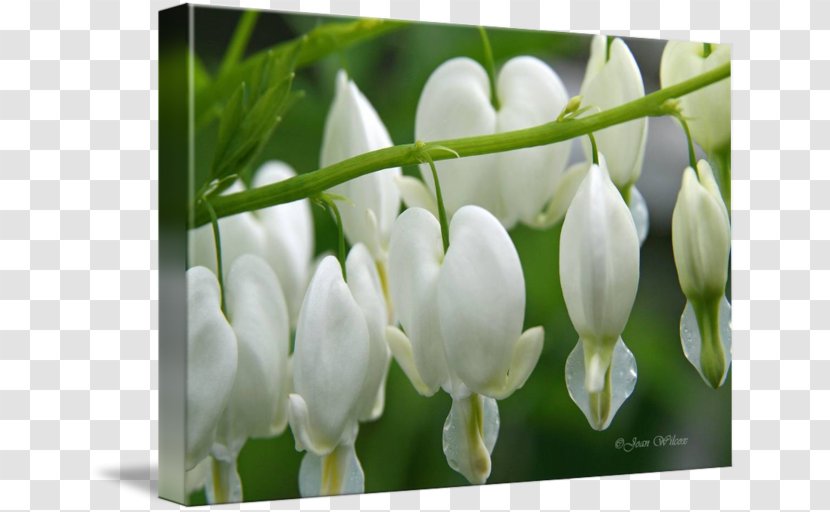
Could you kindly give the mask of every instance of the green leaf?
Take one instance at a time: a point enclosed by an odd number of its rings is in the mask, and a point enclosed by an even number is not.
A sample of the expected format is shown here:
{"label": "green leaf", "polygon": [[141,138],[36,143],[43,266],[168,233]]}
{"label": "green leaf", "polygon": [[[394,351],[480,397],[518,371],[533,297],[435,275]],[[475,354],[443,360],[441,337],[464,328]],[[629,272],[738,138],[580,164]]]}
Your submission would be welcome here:
{"label": "green leaf", "polygon": [[244,82],[238,87],[225,107],[220,120],[219,131],[209,181],[220,180],[232,174],[240,174],[259,154],[271,136],[272,132],[280,122],[286,109],[295,99],[290,93],[297,59],[302,44],[296,44],[289,53],[268,52],[266,61],[250,75],[251,83]]}
{"label": "green leaf", "polygon": [[263,66],[269,66],[271,62],[283,55],[290,55],[299,49],[295,64],[297,68],[306,66],[334,52],[363,41],[369,40],[401,27],[406,26],[405,22],[387,20],[361,19],[353,21],[327,23],[317,27],[308,33],[292,40],[281,43],[253,55],[222,73],[210,84],[196,92],[196,119],[201,121],[200,126],[204,126],[213,116],[216,111],[216,105],[221,103],[233,93],[240,83],[245,82],[251,84],[258,83],[252,78],[263,76]]}

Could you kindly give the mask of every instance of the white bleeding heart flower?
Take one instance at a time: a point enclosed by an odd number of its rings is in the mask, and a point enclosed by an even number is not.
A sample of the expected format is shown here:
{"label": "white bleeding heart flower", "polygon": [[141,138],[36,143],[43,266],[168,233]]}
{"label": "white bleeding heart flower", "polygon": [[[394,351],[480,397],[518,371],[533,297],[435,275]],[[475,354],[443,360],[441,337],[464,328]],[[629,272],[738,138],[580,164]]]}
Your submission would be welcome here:
{"label": "white bleeding heart flower", "polygon": [[[678,98],[682,113],[686,119],[693,138],[709,156],[718,151],[729,150],[731,138],[731,111],[730,106],[731,78],[726,78],[696,91]],[[713,69],[730,61],[730,49],[728,45],[720,45],[677,41],[669,41],[666,46],[662,55],[660,72],[661,86],[666,87],[676,84]]]}
{"label": "white bleeding heart flower", "polygon": [[540,357],[544,336],[541,326],[522,331],[525,303],[524,279],[518,255],[505,229],[492,214],[478,206],[463,206],[455,213],[449,226],[449,248],[444,255],[440,224],[433,214],[421,208],[409,208],[396,220],[390,244],[390,289],[404,332],[395,327],[386,327],[387,339],[394,356],[417,390],[428,397],[441,387],[453,397],[454,405],[444,429],[444,447],[450,465],[474,483],[485,482],[490,472],[490,456],[498,430],[498,410],[494,400],[508,397],[525,383]]}
{"label": "white bleeding heart flower", "polygon": [[691,167],[685,168],[681,187],[672,218],[672,237],[674,256],[681,288],[689,301],[681,318],[681,338],[686,356],[710,386],[717,389],[725,381],[731,360],[731,307],[725,296],[729,265],[730,242],[731,238],[729,216],[710,166],[704,159],[697,163],[698,174]]}
{"label": "white bleeding heart flower", "polygon": [[[581,89],[582,105],[596,107],[602,110],[607,110],[640,98],[644,96],[643,80],[636,62],[628,47],[620,38],[614,38],[609,47],[606,37],[597,35],[592,39],[591,52]],[[626,191],[635,184],[641,173],[647,132],[647,118],[645,117],[603,129],[594,133],[599,151],[605,156],[610,177],[619,190]],[[590,159],[591,151],[590,142],[584,136],[583,145],[586,156]]]}
{"label": "white bleeding heart flower", "polygon": [[[329,192],[346,197],[348,202],[338,202],[345,235],[351,245],[365,244],[377,262],[384,262],[392,225],[400,209],[400,195],[395,181],[401,174],[401,169],[397,167],[364,175],[333,187]],[[388,132],[378,114],[367,99],[342,69],[337,75],[335,97],[326,120],[320,158],[320,162],[323,167],[375,150],[393,145]]]}
{"label": "white bleeding heart flower", "polygon": [[560,275],[563,294],[570,318],[580,338],[566,365],[566,379],[571,396],[583,411],[593,428],[601,430],[607,427],[619,407],[632,390],[636,381],[636,366],[620,335],[628,320],[637,292],[639,276],[639,241],[635,225],[628,207],[606,172],[597,165],[592,165],[577,191],[567,211],[560,238]]}
{"label": "white bleeding heart flower", "polygon": [[[236,459],[248,438],[270,437],[281,433],[287,424],[287,404],[290,379],[289,360],[289,322],[287,308],[278,279],[264,260],[254,255],[242,255],[232,264],[225,283],[226,317],[220,309],[219,286],[214,274],[204,267],[193,267],[188,272],[189,299],[188,422],[188,443],[199,447],[189,458],[192,469],[206,454],[203,448],[207,443],[216,473],[208,482],[208,495],[212,502],[238,501],[242,499],[242,487],[236,468]],[[198,433],[208,431],[212,433],[208,438]],[[209,416],[200,411],[211,411]]]}
{"label": "white bleeding heart flower", "polygon": [[377,419],[383,411],[385,381],[390,359],[389,349],[385,342],[386,307],[374,261],[365,245],[359,244],[352,248],[346,262],[348,282],[344,281],[340,265],[333,256],[327,256],[320,263],[310,284],[301,311],[297,329],[294,357],[294,392],[290,397],[289,419],[298,449],[307,451],[299,475],[302,496],[363,492],[363,472],[353,450],[359,422]]}
{"label": "white bleeding heart flower", "polygon": [[187,413],[186,468],[190,471],[208,456],[212,447],[217,423],[225,408],[232,391],[237,369],[237,351],[235,334],[221,311],[220,287],[214,274],[205,267],[198,266],[187,270],[188,308],[188,355],[186,409]]}
{"label": "white bleeding heart flower", "polygon": [[[218,220],[222,242],[223,270],[226,275],[237,258],[245,254],[257,255],[266,260],[279,279],[288,307],[292,326],[296,324],[296,320],[309,278],[314,243],[312,215],[309,201],[305,199],[222,218]],[[203,266],[216,273],[216,258],[212,227],[208,224],[190,231],[189,238],[189,267]],[[283,162],[271,161],[262,165],[253,176],[252,184],[255,188],[285,180],[296,175],[293,169]],[[236,181],[222,195],[244,191],[246,187],[240,181]]]}
{"label": "white bleeding heart flower", "polygon": [[[455,58],[444,63],[433,72],[423,89],[416,112],[415,135],[418,140],[429,141],[499,133],[535,126],[554,121],[568,102],[568,95],[558,75],[545,63],[535,58],[526,56],[510,59],[499,72],[496,87],[500,107],[497,111],[491,103],[491,89],[487,73],[479,64],[469,58]],[[450,217],[464,205],[478,205],[493,213],[507,229],[519,222],[532,224],[552,196],[570,153],[570,140],[554,144],[499,153],[435,162],[447,213]],[[431,171],[427,165],[421,165],[422,178],[429,188],[429,194],[423,193],[415,180],[403,182],[402,192],[407,205],[426,207],[424,197],[436,195]]]}

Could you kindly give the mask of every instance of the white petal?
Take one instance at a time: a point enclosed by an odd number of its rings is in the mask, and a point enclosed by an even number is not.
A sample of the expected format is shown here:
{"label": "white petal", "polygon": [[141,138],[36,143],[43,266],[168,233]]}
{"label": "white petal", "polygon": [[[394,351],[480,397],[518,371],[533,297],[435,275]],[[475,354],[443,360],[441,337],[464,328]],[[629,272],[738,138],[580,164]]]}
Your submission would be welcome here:
{"label": "white petal", "polygon": [[562,229],[560,243],[560,271],[562,290],[569,315],[580,337],[600,340],[616,340],[627,322],[637,291],[639,276],[639,240],[630,211],[616,188],[599,166],[593,165],[580,186],[567,212]]}
{"label": "white petal", "polygon": [[377,397],[382,391],[390,361],[390,353],[385,338],[385,329],[387,318],[387,310],[374,260],[365,246],[359,243],[350,250],[346,263],[349,289],[364,314],[369,334],[369,358],[368,369],[358,405],[360,421],[374,420],[382,413],[383,403],[378,408]]}
{"label": "white petal", "polygon": [[427,211],[419,208],[409,208],[400,215],[393,229],[389,253],[389,281],[391,295],[396,308],[398,319],[411,341],[415,365],[421,378],[431,394],[447,381],[448,377],[442,337],[438,325],[438,315],[436,299],[436,287],[441,263],[444,258],[440,227],[437,219]]}
{"label": "white petal", "polygon": [[438,388],[430,388],[423,381],[416,366],[412,347],[411,343],[407,336],[398,328],[393,326],[386,326],[386,337],[390,350],[399,366],[415,388],[418,393],[424,396],[432,396]]}
{"label": "white petal", "polygon": [[[343,279],[339,264],[334,257],[328,256],[320,263],[310,284],[301,310],[297,328],[293,364],[294,390],[304,401],[307,407],[308,426],[307,431],[311,446],[305,447],[325,454],[339,444],[342,438],[352,432],[357,422],[357,406],[368,369],[370,353],[369,331],[363,312]],[[292,428],[296,435],[295,420],[290,417]]]}
{"label": "white petal", "polygon": [[276,423],[283,423],[286,415],[288,390],[285,385],[289,351],[289,322],[287,308],[279,282],[271,269],[264,260],[252,255],[244,255],[235,261],[226,279],[227,312],[238,341],[238,369],[231,398],[223,415],[217,435],[217,442],[224,444],[233,456],[237,454],[248,437],[268,437],[274,434],[271,427]]}
{"label": "white petal", "polygon": [[451,468],[465,476],[471,484],[484,484],[490,475],[491,465],[490,456],[497,440],[500,424],[498,405],[494,399],[477,395],[473,395],[466,398],[453,400],[451,410],[445,422],[443,432],[443,448],[447,461]]}
{"label": "white petal", "polygon": [[[575,164],[571,166],[564,172],[559,181],[552,199],[543,213],[539,215],[533,223],[529,223],[531,226],[543,229],[549,228],[562,220],[579,186],[590,168],[592,164],[588,161]],[[605,166],[603,154],[599,154],[601,168]]]}
{"label": "white petal", "polygon": [[211,447],[217,422],[226,406],[232,390],[237,367],[237,342],[233,331],[221,311],[219,286],[214,274],[204,267],[194,267],[187,271],[188,299],[188,324],[187,397],[186,409],[187,423],[187,433],[186,468],[191,469],[207,456]]}
{"label": "white petal", "polygon": [[687,297],[699,299],[706,298],[719,298],[724,292],[728,275],[728,261],[731,240],[729,222],[726,210],[708,164],[703,160],[697,164],[701,174],[701,182],[692,168],[688,167],[684,172],[682,183],[672,218],[672,239],[674,256],[681,287]]}
{"label": "white petal", "polygon": [[544,329],[541,327],[534,327],[525,331],[515,343],[513,355],[508,377],[501,389],[495,389],[488,395],[498,399],[503,399],[508,397],[516,390],[522,387],[526,382],[537,363],[543,349],[544,335]]}
{"label": "white petal", "polygon": [[[566,165],[570,153],[571,141],[564,141],[559,143],[497,154],[498,177],[505,210],[502,222],[508,229],[517,219],[530,224],[553,195],[558,180]],[[537,126],[555,120],[568,101],[568,95],[560,78],[547,64],[533,57],[517,57],[507,62],[499,73],[497,90],[500,97],[501,107],[497,115],[497,133]]]}
{"label": "white petal", "polygon": [[331,454],[320,456],[313,453],[307,453],[304,457],[300,467],[299,478],[300,496],[307,497],[347,494],[355,494],[364,492],[364,473],[356,454],[353,444],[339,446]]}
{"label": "white petal", "polygon": [[[312,213],[308,200],[302,200],[262,209],[256,213],[265,231],[266,260],[277,275],[287,302],[292,325],[296,325],[296,320],[310,275],[310,266],[314,248],[314,239]],[[288,164],[272,160],[263,165],[253,177],[253,186],[258,187],[282,181],[296,175]]]}
{"label": "white petal", "polygon": [[[349,80],[344,71],[338,73],[335,99],[326,121],[321,153],[321,166],[327,166],[370,151],[392,146],[391,138],[377,113],[355,84]],[[388,242],[391,228],[400,208],[400,197],[395,180],[401,173],[400,168],[393,168],[361,176],[332,188],[332,192],[347,197],[352,204],[339,204],[345,232],[351,244],[369,243],[368,237],[372,236],[365,224],[365,210],[372,210],[378,222],[379,237],[384,247]]]}
{"label": "white petal", "polygon": [[436,200],[432,193],[422,181],[416,178],[408,176],[400,176],[397,180],[402,199],[407,207],[416,207],[426,209],[437,218],[438,212]]}
{"label": "white petal", "polygon": [[503,387],[511,365],[514,345],[520,336],[523,322],[525,301],[524,279],[518,254],[507,232],[494,216],[480,207],[466,206],[455,213],[450,226],[450,244],[440,271],[437,292],[441,334],[444,339],[449,367],[472,392],[480,392]]}
{"label": "white petal", "polygon": [[[490,86],[487,74],[479,64],[468,58],[455,58],[444,63],[433,72],[422,91],[417,108],[415,126],[416,140],[429,141],[496,133],[496,114],[490,102]],[[502,209],[498,189],[498,179],[495,171],[497,158],[491,154],[460,159],[443,160],[436,163],[443,196],[448,215],[452,216],[457,209],[466,204],[477,204],[500,216]],[[435,190],[430,168],[425,164],[420,166],[423,178],[434,194]]]}
{"label": "white petal", "polygon": [[[607,110],[644,96],[644,88],[641,75],[633,56],[628,48],[620,38],[616,38],[612,41],[609,60],[604,63],[606,56],[605,37],[598,37],[593,40],[591,57],[581,93],[583,105],[597,107],[602,110]],[[647,118],[642,118],[601,130],[594,134],[599,150],[605,155],[610,176],[619,189],[635,183],[641,171],[647,128]],[[591,154],[591,147],[587,137],[583,137],[583,147],[588,158]]]}

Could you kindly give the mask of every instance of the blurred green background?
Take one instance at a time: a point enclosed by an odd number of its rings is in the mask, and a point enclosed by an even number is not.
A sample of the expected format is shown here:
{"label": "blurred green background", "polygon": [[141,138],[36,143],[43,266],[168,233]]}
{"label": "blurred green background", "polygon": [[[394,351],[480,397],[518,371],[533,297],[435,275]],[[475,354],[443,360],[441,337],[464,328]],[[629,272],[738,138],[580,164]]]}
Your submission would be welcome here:
{"label": "blurred green background", "polygon": [[[535,480],[720,466],[731,464],[731,377],[719,391],[708,388],[682,354],[678,331],[679,318],[686,301],[677,284],[668,225],[687,151],[681,130],[662,120],[652,120],[648,152],[640,186],[652,210],[652,231],[642,248],[640,285],[634,308],[623,337],[638,362],[638,382],[635,390],[606,431],[595,432],[568,395],[564,378],[564,362],[578,339],[564,306],[558,275],[559,226],[543,232],[521,227],[510,232],[521,258],[527,289],[526,327],[543,325],[546,333],[544,350],[537,367],[524,387],[499,404],[501,428],[492,459],[491,483]],[[306,93],[290,110],[260,158],[284,160],[301,173],[317,169],[325,117],[332,100],[337,69],[345,68],[379,113],[396,144],[413,141],[415,111],[420,91],[432,71],[449,57],[466,56],[483,62],[482,44],[477,27],[413,24],[334,54],[298,72],[293,87]],[[466,485],[466,480],[448,467],[442,449],[442,427],[452,400],[442,391],[430,399],[418,395],[393,360],[388,378],[385,413],[377,422],[361,425],[356,451],[364,469],[366,492]],[[297,475],[302,455],[296,451],[290,429],[278,438],[248,441],[238,462],[246,501],[298,497]],[[488,29],[497,65],[516,55],[533,55],[551,64],[562,77],[571,95],[577,94],[588,55],[589,36],[512,30]],[[215,72],[240,16],[240,11],[196,8],[196,52],[208,72]],[[337,18],[262,12],[248,46],[248,54],[297,36]],[[656,88],[662,41],[626,40],[641,66],[648,93]],[[672,435],[688,438],[687,446],[638,448],[629,453],[615,448],[615,440],[652,440],[656,435]],[[336,250],[336,233],[332,221],[318,208],[314,208],[317,252]],[[197,133],[197,165],[209,165],[215,125]],[[193,504],[205,501],[202,492],[193,495]],[[420,175],[415,167],[403,169],[406,174]]]}

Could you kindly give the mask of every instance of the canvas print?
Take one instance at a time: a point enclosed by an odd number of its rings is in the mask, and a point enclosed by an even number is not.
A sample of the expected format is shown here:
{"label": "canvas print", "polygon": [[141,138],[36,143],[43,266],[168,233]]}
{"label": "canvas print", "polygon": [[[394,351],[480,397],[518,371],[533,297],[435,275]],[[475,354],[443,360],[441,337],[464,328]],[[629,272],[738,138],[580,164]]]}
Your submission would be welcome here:
{"label": "canvas print", "polygon": [[185,5],[161,12],[159,49],[161,285],[160,495],[185,504],[223,503],[723,466],[731,464],[730,151],[730,47],[712,43],[656,40],[201,7]]}

